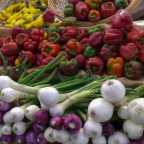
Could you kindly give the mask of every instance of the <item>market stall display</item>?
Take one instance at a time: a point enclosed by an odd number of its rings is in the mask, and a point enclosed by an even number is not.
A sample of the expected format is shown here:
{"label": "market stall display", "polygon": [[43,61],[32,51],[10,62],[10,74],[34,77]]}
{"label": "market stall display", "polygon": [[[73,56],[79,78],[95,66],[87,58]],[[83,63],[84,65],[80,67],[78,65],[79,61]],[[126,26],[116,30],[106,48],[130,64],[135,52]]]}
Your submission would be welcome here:
{"label": "market stall display", "polygon": [[[0,16],[2,27],[0,30],[0,120],[0,144],[144,144],[144,83],[143,79],[144,73],[144,23],[142,20],[137,22],[133,19],[131,12],[132,8],[137,7],[141,2],[135,3],[135,0],[131,1],[121,0],[108,0],[104,1],[96,0],[87,0],[83,1],[75,0],[69,0],[66,6],[62,1],[58,3],[54,1],[62,13],[58,13],[52,10],[52,5],[47,4],[45,1],[38,0],[36,1],[27,1],[28,3],[21,1],[13,2],[6,7],[0,12]],[[110,14],[104,11],[107,6],[115,6],[115,12]],[[75,24],[69,22],[69,16],[77,19]],[[5,15],[10,11],[13,15]],[[28,16],[33,18],[27,21]],[[67,16],[66,20],[61,14]],[[86,19],[82,16],[89,15]],[[90,22],[91,26],[86,25]],[[38,14],[37,19],[34,18]],[[103,15],[101,18],[97,16]],[[106,21],[102,19],[107,18]],[[78,27],[77,22],[80,24]],[[24,23],[19,22],[24,21]]]}

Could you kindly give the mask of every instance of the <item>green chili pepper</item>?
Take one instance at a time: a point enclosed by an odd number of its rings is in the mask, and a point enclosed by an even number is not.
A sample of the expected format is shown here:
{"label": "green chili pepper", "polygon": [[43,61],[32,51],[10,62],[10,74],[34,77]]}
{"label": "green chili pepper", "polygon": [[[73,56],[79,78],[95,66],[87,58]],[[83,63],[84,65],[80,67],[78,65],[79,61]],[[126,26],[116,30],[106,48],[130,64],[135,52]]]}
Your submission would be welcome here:
{"label": "green chili pepper", "polygon": [[84,56],[88,57],[92,57],[96,55],[96,50],[90,46],[87,46],[84,51]]}
{"label": "green chili pepper", "polygon": [[119,8],[126,8],[128,5],[128,0],[115,0],[115,5]]}
{"label": "green chili pepper", "polygon": [[74,12],[74,6],[71,4],[69,4],[65,6],[64,10],[64,14],[66,17],[73,16]]}

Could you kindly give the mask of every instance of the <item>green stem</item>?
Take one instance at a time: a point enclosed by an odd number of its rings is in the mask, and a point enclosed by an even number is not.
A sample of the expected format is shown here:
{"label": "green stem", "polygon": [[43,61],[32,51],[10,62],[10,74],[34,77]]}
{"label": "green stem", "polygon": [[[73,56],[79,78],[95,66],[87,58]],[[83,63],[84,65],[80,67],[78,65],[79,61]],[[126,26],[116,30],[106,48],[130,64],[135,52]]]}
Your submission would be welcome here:
{"label": "green stem", "polygon": [[65,53],[61,52],[56,58],[51,61],[45,66],[44,67],[39,69],[35,71],[23,78],[20,82],[24,84],[28,83],[32,83],[39,79],[44,73],[50,70],[51,70],[59,64],[61,58],[62,59],[65,55]]}
{"label": "green stem", "polygon": [[16,89],[14,90],[20,91],[24,93],[35,94],[37,94],[37,92],[39,89],[39,88],[27,86],[22,84],[19,84],[13,81],[12,80],[11,88]]}
{"label": "green stem", "polygon": [[84,91],[73,96],[67,99],[63,102],[57,105],[63,106],[62,107],[64,111],[68,108],[75,104],[79,103],[80,102],[81,103],[87,98],[92,95],[94,96],[95,98],[94,93],[95,95],[95,91],[85,90],[87,91]]}
{"label": "green stem", "polygon": [[37,86],[47,84],[50,82],[57,72],[58,69],[56,68],[48,77],[44,79],[39,82],[33,84],[30,86]]}

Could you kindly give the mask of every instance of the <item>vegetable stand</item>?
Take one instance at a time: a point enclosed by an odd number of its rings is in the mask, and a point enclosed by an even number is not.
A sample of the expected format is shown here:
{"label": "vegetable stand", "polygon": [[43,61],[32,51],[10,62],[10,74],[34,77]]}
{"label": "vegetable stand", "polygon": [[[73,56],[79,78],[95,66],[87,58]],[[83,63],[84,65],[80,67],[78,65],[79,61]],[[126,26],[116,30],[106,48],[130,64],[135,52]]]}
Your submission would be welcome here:
{"label": "vegetable stand", "polygon": [[[141,7],[138,11],[137,6],[142,5],[142,1],[110,0],[105,1],[99,0],[84,0],[50,1],[46,2],[41,0],[30,1],[26,4],[21,0],[3,7],[0,13],[1,24],[0,33],[0,129],[0,143],[3,144],[67,144],[144,144],[144,83],[143,79],[144,71],[144,23],[142,19],[135,21],[141,14]],[[55,11],[54,7],[58,7],[59,13]]]}

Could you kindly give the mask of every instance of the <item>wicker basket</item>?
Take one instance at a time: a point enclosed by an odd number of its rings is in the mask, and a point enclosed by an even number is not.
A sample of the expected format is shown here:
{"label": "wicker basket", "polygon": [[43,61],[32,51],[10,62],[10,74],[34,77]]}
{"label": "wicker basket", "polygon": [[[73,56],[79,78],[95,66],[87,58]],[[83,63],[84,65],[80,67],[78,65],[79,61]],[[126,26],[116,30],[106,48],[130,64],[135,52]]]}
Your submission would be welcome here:
{"label": "wicker basket", "polygon": [[[64,18],[64,14],[63,11],[64,13],[64,8],[65,6],[68,2],[68,0],[48,0],[48,7],[54,11],[60,20],[62,20]],[[130,4],[126,9],[132,14],[134,15],[137,11],[137,10],[139,7],[139,6],[143,4],[143,9],[144,7],[144,1],[142,0],[133,0]],[[98,23],[106,22],[110,19],[108,18],[106,19],[100,20],[100,21],[95,23],[89,22],[87,22],[75,21],[75,24],[79,26],[85,26],[83,27],[90,26],[94,25]]]}

